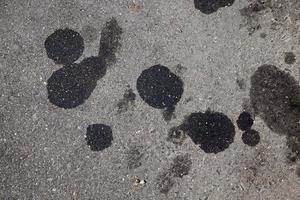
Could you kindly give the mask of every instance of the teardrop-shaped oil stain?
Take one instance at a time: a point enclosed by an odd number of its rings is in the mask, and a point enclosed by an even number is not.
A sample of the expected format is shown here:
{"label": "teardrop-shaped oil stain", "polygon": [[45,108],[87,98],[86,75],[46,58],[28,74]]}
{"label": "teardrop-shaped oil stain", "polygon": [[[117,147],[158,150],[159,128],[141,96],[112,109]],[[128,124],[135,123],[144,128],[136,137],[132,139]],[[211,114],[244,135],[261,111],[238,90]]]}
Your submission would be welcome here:
{"label": "teardrop-shaped oil stain", "polygon": [[57,64],[69,64],[75,62],[82,55],[84,48],[84,43],[83,39],[79,33],[73,30],[67,28],[65,29],[59,29],[50,35],[48,37],[45,41],[44,45],[48,56],[51,59]]}
{"label": "teardrop-shaped oil stain", "polygon": [[86,139],[87,144],[93,152],[94,151],[101,151],[111,146],[112,145],[113,137],[112,131],[111,127],[104,124],[94,124],[88,126],[85,141]]}
{"label": "teardrop-shaped oil stain", "polygon": [[187,134],[192,140],[196,144],[206,153],[218,153],[223,151],[229,147],[232,142],[233,144],[235,133],[235,129],[233,123],[224,113],[207,111],[204,113],[200,112],[194,113],[188,116],[183,125],[182,125],[187,133]]}
{"label": "teardrop-shaped oil stain", "polygon": [[155,65],[143,71],[140,75],[137,80],[137,89],[140,96],[147,104],[155,108],[160,109],[168,108],[170,110],[174,110],[175,105],[179,102],[184,91],[183,87],[183,83],[181,79],[173,73],[166,67],[161,65]]}

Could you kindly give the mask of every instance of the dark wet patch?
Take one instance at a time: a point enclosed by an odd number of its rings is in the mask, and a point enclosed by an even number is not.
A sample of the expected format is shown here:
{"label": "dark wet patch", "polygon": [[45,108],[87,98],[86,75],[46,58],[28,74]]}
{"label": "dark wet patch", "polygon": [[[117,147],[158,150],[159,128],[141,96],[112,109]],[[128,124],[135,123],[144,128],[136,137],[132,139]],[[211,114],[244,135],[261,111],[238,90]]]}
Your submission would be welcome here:
{"label": "dark wet patch", "polygon": [[245,80],[241,78],[237,78],[236,81],[236,83],[239,88],[240,89],[244,91],[246,90],[246,85]]}
{"label": "dark wet patch", "polygon": [[79,33],[73,30],[66,28],[68,29],[61,29],[57,30],[53,33],[46,39],[44,44],[48,57],[53,60],[56,64],[68,64],[72,63],[78,59],[82,54],[84,49],[84,44],[83,39]]}
{"label": "dark wet patch", "polygon": [[158,176],[158,177],[156,181],[156,187],[160,192],[161,193],[166,194],[170,191],[173,186],[175,182],[173,179],[173,177],[169,174],[171,173],[165,172]]}
{"label": "dark wet patch", "polygon": [[260,36],[262,38],[266,38],[267,34],[265,33],[261,33]]}
{"label": "dark wet patch", "polygon": [[[100,56],[86,58],[78,64],[68,62],[73,62],[81,56],[83,49],[77,40],[82,40],[81,36],[76,32],[69,29],[59,30],[49,36],[45,42],[45,46],[47,49],[47,55],[57,63],[70,63],[53,73],[47,82],[48,98],[51,103],[59,107],[67,109],[74,108],[84,103],[90,96],[97,85],[97,81],[105,75],[108,63],[105,61],[112,61],[111,58],[116,50],[117,41],[118,37],[113,34],[108,33],[112,25],[117,26],[114,18],[106,24],[107,25],[102,32],[101,41],[103,40],[113,42],[112,44],[108,45],[103,42],[101,43],[105,46],[99,48],[102,52],[106,47],[110,49],[106,51],[112,54],[100,54]],[[54,46],[56,48],[49,48],[50,47]],[[82,45],[83,47],[83,40]]]}
{"label": "dark wet patch", "polygon": [[118,49],[119,49],[121,45],[120,41],[122,32],[122,29],[115,18],[112,18],[111,20],[107,22],[105,27],[102,29],[100,43],[99,56],[105,58],[105,61],[108,63],[114,63],[116,60],[116,53]]}
{"label": "dark wet patch", "polygon": [[136,98],[136,95],[130,87],[128,90],[127,88],[123,96],[123,100],[122,98],[117,105],[118,109],[118,113],[122,113],[127,111],[130,105],[133,105]]}
{"label": "dark wet patch", "polygon": [[98,32],[96,28],[95,28],[91,26],[87,25],[83,27],[81,32],[82,36],[84,39],[86,43],[90,43],[96,40],[98,36]]}
{"label": "dark wet patch", "polygon": [[166,108],[170,110],[174,110],[175,105],[178,103],[181,98],[183,91],[183,84],[182,80],[170,71],[167,67],[160,65],[155,65],[143,71],[137,80],[137,89],[139,94],[144,101],[149,105],[155,108],[160,109],[164,109]]}
{"label": "dark wet patch", "polygon": [[300,179],[300,165],[298,165],[298,167],[296,169],[296,174]]}
{"label": "dark wet patch", "polygon": [[142,146],[133,145],[131,146],[130,146],[128,151],[126,153],[127,165],[128,169],[134,169],[140,167],[142,164],[142,159],[143,155],[142,150]]}
{"label": "dark wet patch", "polygon": [[200,10],[202,13],[206,14],[210,14],[217,11],[218,9],[222,7],[231,6],[234,2],[236,0],[194,0],[194,4],[196,9]]}
{"label": "dark wet patch", "polygon": [[286,64],[292,64],[296,61],[296,57],[294,53],[292,52],[286,52],[284,55],[284,60]]}
{"label": "dark wet patch", "polygon": [[85,59],[79,64],[73,64],[67,65],[60,69],[54,72],[48,80],[47,86],[48,94],[48,98],[51,103],[59,107],[67,109],[74,108],[83,103],[89,98],[95,88],[97,84],[97,80],[102,77],[105,73],[105,65],[102,60],[97,57],[91,57],[86,59]]}
{"label": "dark wet patch", "polygon": [[199,145],[202,150],[207,153],[218,153],[223,151],[229,147],[234,140],[235,132],[234,125],[228,117],[222,113],[216,112],[207,111],[204,113],[200,112],[196,113],[192,113],[185,121],[183,125],[184,129],[195,144]]}
{"label": "dark wet patch", "polygon": [[239,116],[237,121],[236,122],[240,130],[244,131],[250,129],[253,124],[253,120],[251,116],[248,112],[242,112]]}
{"label": "dark wet patch", "polygon": [[287,135],[287,142],[288,146],[291,150],[299,155],[300,149],[299,140],[300,142],[300,125],[299,121],[300,117],[300,88],[298,82],[289,74],[271,65],[263,65],[258,68],[251,78],[251,86],[250,93],[251,103],[255,114],[261,117],[269,128],[276,133]]}
{"label": "dark wet patch", "polygon": [[182,145],[185,139],[186,139],[186,135],[182,127],[178,126],[180,127],[174,127],[169,130],[168,133],[167,141],[171,142],[177,145]]}
{"label": "dark wet patch", "polygon": [[250,129],[248,130],[246,130],[242,135],[242,140],[244,143],[245,144],[249,146],[256,146],[260,141],[260,137],[259,132],[255,131],[257,130]]}
{"label": "dark wet patch", "polygon": [[110,127],[106,125],[102,124],[94,124],[88,126],[85,141],[86,139],[87,144],[93,152],[94,151],[101,151],[111,146],[112,145],[113,137],[112,131]]}
{"label": "dark wet patch", "polygon": [[181,178],[186,175],[188,175],[188,174],[190,170],[192,165],[192,160],[191,162],[190,155],[188,154],[184,154],[186,155],[181,155],[177,156],[173,159],[173,163],[172,163],[170,168],[169,171],[174,175],[172,176],[177,177]]}

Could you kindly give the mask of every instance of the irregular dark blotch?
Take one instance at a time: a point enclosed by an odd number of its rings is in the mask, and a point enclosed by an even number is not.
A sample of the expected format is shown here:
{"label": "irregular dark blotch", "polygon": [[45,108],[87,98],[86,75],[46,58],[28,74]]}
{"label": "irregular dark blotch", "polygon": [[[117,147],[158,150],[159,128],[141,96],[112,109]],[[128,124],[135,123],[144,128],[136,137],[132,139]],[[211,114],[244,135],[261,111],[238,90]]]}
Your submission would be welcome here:
{"label": "irregular dark blotch", "polygon": [[100,43],[99,56],[103,58],[104,58],[107,63],[111,63],[115,62],[116,58],[116,55],[115,55],[118,49],[121,45],[120,42],[122,31],[122,29],[118,24],[117,20],[114,18],[113,17],[110,21],[106,22],[106,24],[104,28],[102,29]]}
{"label": "irregular dark blotch", "polygon": [[169,172],[166,172],[162,173],[162,174],[158,176],[156,184],[156,187],[161,193],[166,194],[170,191],[173,186],[175,182],[174,183],[173,177]]}
{"label": "irregular dark blotch", "polygon": [[111,146],[112,145],[113,137],[111,128],[109,126],[102,124],[94,124],[88,126],[85,140],[87,141],[87,145],[89,146],[92,151],[101,151]]}
{"label": "irregular dark blotch", "polygon": [[196,9],[200,10],[202,13],[206,14],[210,14],[217,11],[219,8],[227,6],[231,6],[234,2],[236,0],[194,0],[194,4]]}
{"label": "irregular dark blotch", "polygon": [[263,119],[270,129],[277,133],[285,134],[287,135],[299,137],[300,129],[300,125],[299,121],[300,117],[300,88],[298,83],[292,76],[285,72],[280,70],[276,67],[271,65],[263,65],[258,68],[251,78],[251,86],[250,93],[251,103],[254,111],[256,115],[258,115]]}
{"label": "irregular dark blotch", "polygon": [[164,109],[162,113],[163,115],[163,117],[165,121],[169,121],[176,116],[174,114],[175,108],[176,107],[168,107]]}
{"label": "irregular dark blotch", "polygon": [[61,29],[57,30],[53,33],[46,39],[44,44],[45,46],[48,57],[53,60],[56,64],[68,64],[72,63],[78,59],[82,54],[84,49],[84,44],[83,39],[79,33],[70,29],[66,28],[68,29]]}
{"label": "irregular dark blotch", "polygon": [[160,65],[155,65],[143,71],[137,80],[137,89],[139,94],[144,101],[149,105],[155,108],[161,109],[166,108],[174,108],[180,99],[182,95],[183,91],[183,83],[180,78],[171,72],[167,67]]}
{"label": "irregular dark blotch", "polygon": [[239,78],[237,78],[236,81],[236,83],[239,88],[240,89],[244,91],[245,89],[246,91],[246,84],[244,80],[245,79]]}
{"label": "irregular dark blotch", "polygon": [[143,155],[142,151],[142,147],[140,146],[132,145],[134,146],[130,146],[129,150],[126,153],[127,165],[129,169],[134,169],[140,167],[142,164],[141,160],[142,160]]}
{"label": "irregular dark blotch", "polygon": [[92,57],[84,59],[80,64],[71,64],[67,65],[53,73],[47,82],[48,98],[51,103],[59,107],[67,109],[73,108],[78,106],[84,103],[89,97],[95,88],[97,83],[97,80],[103,76],[106,72],[106,68],[102,61],[99,57]]}
{"label": "irregular dark blotch", "polygon": [[284,55],[284,60],[286,64],[293,64],[296,60],[295,54],[292,52],[286,52]]}
{"label": "irregular dark blotch", "polygon": [[188,154],[184,154],[186,155],[182,155],[176,156],[173,160],[173,162],[169,170],[173,175],[174,177],[178,177],[181,178],[189,173],[190,170],[192,165],[192,160],[191,162],[190,155]]}
{"label": "irregular dark blotch", "polygon": [[298,167],[296,169],[296,174],[300,179],[300,165],[298,165]]}
{"label": "irregular dark blotch", "polygon": [[258,133],[256,130],[250,129],[248,130],[246,130],[242,135],[242,140],[244,143],[245,144],[251,146],[255,146],[259,143],[260,139],[259,131]]}
{"label": "irregular dark blotch", "polygon": [[300,136],[298,135],[296,136],[287,136],[287,145],[290,149],[295,155],[298,158],[300,158]]}
{"label": "irregular dark blotch", "polygon": [[265,33],[261,33],[260,36],[262,38],[266,38],[267,34]]}
{"label": "irregular dark blotch", "polygon": [[129,106],[129,104],[134,104],[135,98],[136,100],[136,95],[131,88],[130,88],[126,90],[123,96],[123,99],[119,101],[119,103],[117,105],[118,109],[118,113],[126,112],[128,110]]}
{"label": "irregular dark blotch", "polygon": [[186,138],[186,134],[185,134],[183,129],[180,125],[179,127],[174,127],[169,130],[168,135],[167,141],[169,141],[177,145],[182,145],[182,144]]}
{"label": "irregular dark blotch", "polygon": [[239,116],[237,121],[236,121],[238,126],[240,130],[244,131],[249,129],[251,128],[253,124],[253,120],[251,116],[248,112],[242,112]]}
{"label": "irregular dark blotch", "polygon": [[288,163],[296,163],[297,159],[297,154],[295,152],[289,151],[291,152],[288,152],[286,156]]}
{"label": "irregular dark blotch", "polygon": [[193,113],[188,117],[184,123],[184,127],[188,135],[192,140],[195,144],[199,144],[200,148],[204,150],[204,152],[209,153],[218,153],[225,150],[234,141],[235,131],[234,126],[230,119],[225,115],[223,113],[206,111],[205,113],[197,112],[199,113]]}

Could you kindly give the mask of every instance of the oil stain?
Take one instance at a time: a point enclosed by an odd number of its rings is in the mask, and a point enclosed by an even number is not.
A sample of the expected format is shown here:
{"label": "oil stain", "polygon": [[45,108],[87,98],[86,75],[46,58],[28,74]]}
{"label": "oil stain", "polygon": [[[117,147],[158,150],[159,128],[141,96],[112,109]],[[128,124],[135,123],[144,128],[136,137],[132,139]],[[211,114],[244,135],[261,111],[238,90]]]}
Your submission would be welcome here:
{"label": "oil stain", "polygon": [[300,154],[300,122],[300,87],[297,81],[289,74],[272,65],[261,65],[251,77],[251,83],[250,96],[251,102],[255,115],[259,115],[270,129],[276,133],[287,135],[287,145],[299,158]]}
{"label": "oil stain", "polygon": [[100,45],[100,51],[99,56],[86,58],[78,64],[73,62],[81,56],[83,49],[83,39],[78,33],[69,29],[59,30],[50,35],[45,42],[45,46],[47,51],[48,57],[53,59],[56,63],[67,64],[53,73],[47,82],[48,98],[51,103],[59,107],[67,109],[74,108],[84,103],[90,96],[97,85],[97,81],[105,75],[108,64],[107,61],[111,62],[115,61],[114,56],[116,50],[120,45],[118,41],[120,37],[118,34],[122,32],[115,33],[115,30],[121,30],[117,23],[113,17],[111,20],[107,22],[101,34]]}
{"label": "oil stain", "polygon": [[185,139],[186,139],[186,135],[184,131],[183,127],[179,126],[180,127],[174,127],[169,130],[168,133],[167,141],[171,142],[176,145],[182,145]]}
{"label": "oil stain", "polygon": [[136,98],[136,95],[130,87],[128,90],[127,88],[123,96],[123,99],[120,100],[117,105],[118,109],[118,113],[122,113],[127,111],[128,110],[130,105],[133,105]]}
{"label": "oil stain", "polygon": [[249,146],[256,146],[260,141],[260,137],[259,132],[256,132],[258,131],[251,129],[249,129],[245,131],[242,135],[242,139],[243,143]]}
{"label": "oil stain", "polygon": [[102,124],[94,124],[88,126],[85,141],[86,139],[87,144],[93,152],[94,151],[101,151],[111,146],[112,145],[113,137],[112,131],[110,127],[111,126],[109,126]]}
{"label": "oil stain", "polygon": [[284,56],[284,60],[286,64],[291,64],[295,63],[296,59],[296,57],[294,53],[292,52],[285,52]]}
{"label": "oil stain", "polygon": [[233,144],[235,133],[235,129],[233,123],[224,113],[207,111],[205,113],[199,112],[190,114],[181,126],[182,126],[184,130],[194,143],[198,145],[206,153],[218,153],[223,151],[229,147],[232,142]]}
{"label": "oil stain", "polygon": [[244,131],[249,129],[251,128],[253,124],[253,120],[250,114],[249,113],[244,111],[245,112],[242,112],[239,116],[237,121],[236,122],[240,130]]}
{"label": "oil stain", "polygon": [[194,4],[196,9],[200,10],[202,13],[206,14],[210,14],[216,12],[219,8],[223,7],[230,6],[234,3],[235,0],[194,0]]}
{"label": "oil stain", "polygon": [[126,153],[127,165],[128,169],[134,169],[140,167],[142,164],[142,159],[143,155],[142,150],[143,150],[142,146],[135,145],[131,145],[133,146],[130,146],[128,151]]}

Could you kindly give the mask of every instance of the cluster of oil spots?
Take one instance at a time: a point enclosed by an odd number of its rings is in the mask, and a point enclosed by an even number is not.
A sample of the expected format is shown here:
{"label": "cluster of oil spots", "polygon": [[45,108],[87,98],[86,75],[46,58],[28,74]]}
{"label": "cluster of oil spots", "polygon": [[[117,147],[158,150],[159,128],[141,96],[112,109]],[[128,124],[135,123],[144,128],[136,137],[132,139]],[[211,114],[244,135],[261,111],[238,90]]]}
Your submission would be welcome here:
{"label": "cluster of oil spots", "polygon": [[[75,63],[83,53],[84,47],[83,38],[76,31],[69,29],[58,29],[45,40],[45,46],[48,57],[58,64],[65,65],[60,69],[54,72],[48,80],[47,88],[49,101],[56,106],[66,109],[74,108],[84,103],[90,96],[97,85],[97,81],[105,75],[108,66],[116,61],[116,52],[120,46],[120,41],[122,30],[113,17],[106,24],[101,33],[100,46],[98,55],[84,59],[79,63]],[[300,89],[295,80],[288,74],[271,65],[263,65],[251,76],[251,88],[250,93],[251,103],[256,115],[260,116],[273,131],[287,135],[288,146],[297,156],[297,160],[300,156]],[[208,110],[204,112],[195,112],[188,115],[180,125],[169,129],[167,140],[177,145],[181,145],[188,136],[194,144],[198,146],[206,153],[218,153],[224,151],[234,142],[235,132],[235,127],[232,121],[224,113]],[[171,120],[177,104],[180,100],[184,90],[184,84],[180,77],[170,71],[168,67],[161,65],[155,65],[142,71],[137,80],[136,88],[142,100],[151,107],[163,110],[163,118],[167,121]],[[177,179],[187,175],[192,165],[190,154],[176,156],[171,165],[157,179],[157,186],[160,192],[168,193]],[[86,142],[92,151],[102,151],[112,145],[113,135],[111,127],[104,124],[94,124],[88,126],[86,134]],[[236,121],[237,125],[243,132],[241,141],[250,146],[256,146],[260,140],[260,134],[255,130],[251,129],[253,122],[252,116],[246,112],[242,112]],[[195,7],[205,14],[209,14],[216,11],[221,7],[233,5],[234,0],[195,0]],[[140,147],[134,146],[128,152],[128,168],[133,169],[141,166],[142,153]],[[123,99],[117,104],[119,113],[127,112],[129,105],[134,104],[136,96],[130,87],[124,94]],[[295,54],[285,54],[285,62],[291,64],[295,62]]]}

